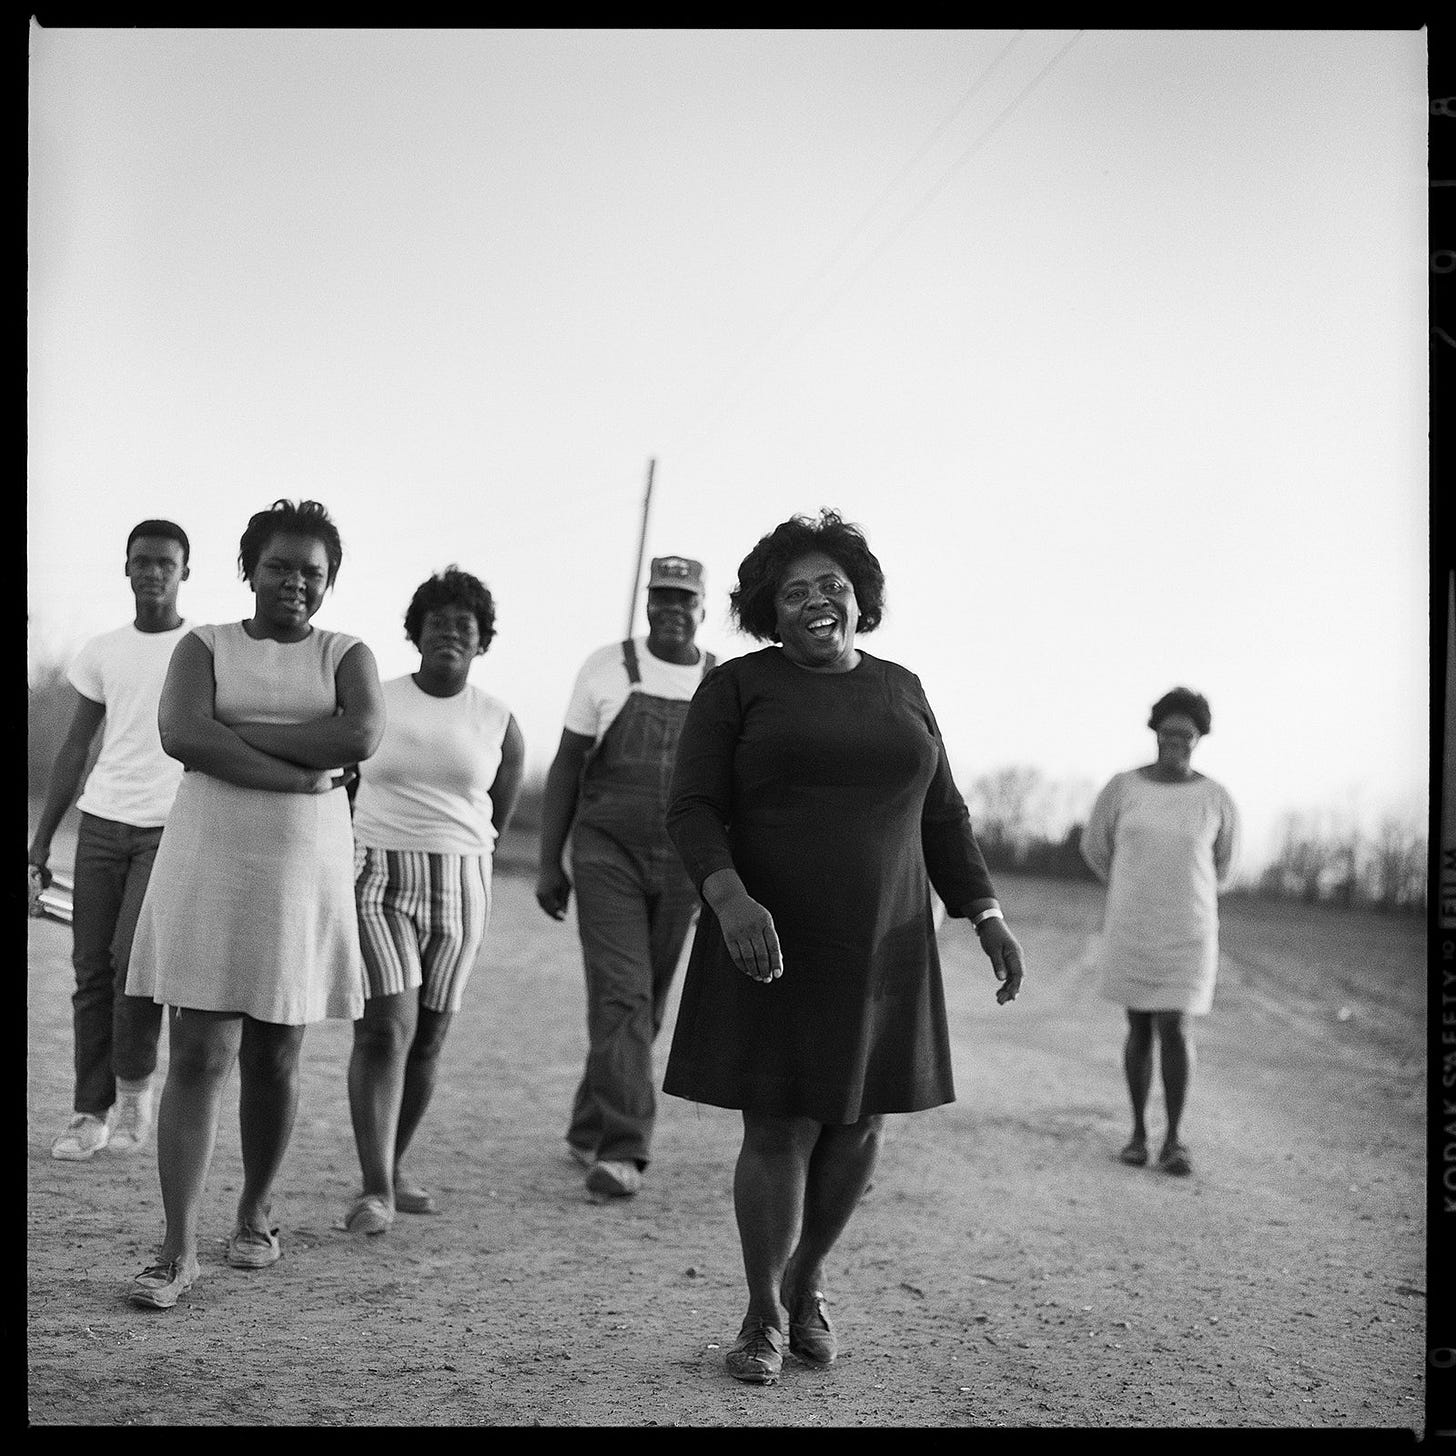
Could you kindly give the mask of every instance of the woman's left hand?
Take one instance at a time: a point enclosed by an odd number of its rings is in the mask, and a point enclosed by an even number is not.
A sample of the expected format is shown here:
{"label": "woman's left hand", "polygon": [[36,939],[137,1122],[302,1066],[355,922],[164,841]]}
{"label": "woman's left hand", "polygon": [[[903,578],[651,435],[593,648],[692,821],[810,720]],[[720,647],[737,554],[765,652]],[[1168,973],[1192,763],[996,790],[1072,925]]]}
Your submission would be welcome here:
{"label": "woman's left hand", "polygon": [[1024,957],[1019,943],[1002,918],[994,917],[982,922],[976,932],[982,948],[991,962],[996,979],[1001,983],[996,994],[997,1003],[1003,1005],[1015,999],[1020,989],[1024,973]]}

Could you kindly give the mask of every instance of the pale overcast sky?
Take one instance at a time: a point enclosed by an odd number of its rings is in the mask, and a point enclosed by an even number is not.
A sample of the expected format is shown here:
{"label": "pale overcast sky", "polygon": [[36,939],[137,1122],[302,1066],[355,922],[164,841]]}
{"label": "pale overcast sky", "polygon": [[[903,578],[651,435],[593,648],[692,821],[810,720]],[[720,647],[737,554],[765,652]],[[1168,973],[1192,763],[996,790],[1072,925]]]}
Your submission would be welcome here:
{"label": "pale overcast sky", "polygon": [[246,517],[280,496],[322,499],[341,523],[347,557],[318,623],[365,637],[388,677],[415,667],[401,619],[415,585],[451,561],[483,576],[499,598],[499,636],[474,677],[517,710],[533,768],[545,770],[580,659],[626,629],[649,459],[656,462],[647,549],[703,559],[711,588],[703,640],[725,657],[757,647],[729,629],[726,594],[753,541],[787,515],[832,505],[863,525],[889,576],[886,625],[859,645],[921,674],[962,778],[1020,763],[1086,791],[1150,755],[1149,704],[1177,682],[1208,694],[1216,723],[1195,760],[1239,799],[1255,858],[1285,810],[1424,814],[1428,759],[1425,33],[1414,31],[752,31],[31,29],[28,562],[32,663],[128,618],[124,536],[147,515],[178,519],[195,545],[182,608],[196,621],[242,617],[251,606],[234,561]]}

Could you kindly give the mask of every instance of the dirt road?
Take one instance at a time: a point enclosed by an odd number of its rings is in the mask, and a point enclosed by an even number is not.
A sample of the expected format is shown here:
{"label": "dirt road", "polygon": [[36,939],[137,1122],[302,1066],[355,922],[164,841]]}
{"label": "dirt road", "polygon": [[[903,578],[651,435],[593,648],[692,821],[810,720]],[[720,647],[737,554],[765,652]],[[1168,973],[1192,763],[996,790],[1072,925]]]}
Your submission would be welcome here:
{"label": "dirt road", "polygon": [[964,925],[943,931],[959,1101],[893,1122],[875,1184],[835,1256],[829,1292],[844,1354],[828,1371],[791,1365],[775,1388],[739,1386],[721,1368],[744,1305],[730,1194],[737,1116],[664,1098],[654,1161],[643,1194],[628,1202],[594,1202],[565,1155],[560,1133],[585,1042],[574,926],[547,921],[520,874],[499,873],[488,947],[447,1050],[441,1089],[421,1137],[415,1169],[444,1199],[440,1217],[402,1217],[388,1236],[361,1243],[335,1227],[357,1177],[343,1080],[351,1028],[331,1022],[309,1032],[301,1116],[275,1207],[286,1258],[262,1273],[229,1269],[223,1252],[241,1176],[235,1117],[225,1119],[209,1190],[202,1279],[173,1312],[133,1310],[123,1292],[160,1239],[161,1206],[152,1155],[59,1164],[47,1148],[70,1103],[69,931],[54,922],[31,922],[28,961],[28,1412],[31,1425],[1146,1427],[1371,1428],[1408,1437],[1423,1421],[1424,926],[1401,919],[1283,905],[1227,905],[1217,1007],[1201,1024],[1195,1097],[1186,1128],[1197,1171],[1182,1181],[1115,1161],[1127,1127],[1120,1067],[1121,1012],[1096,998],[1085,954],[1101,910],[1096,887],[997,877],[1032,970],[1022,999],[998,1009],[989,972]]}

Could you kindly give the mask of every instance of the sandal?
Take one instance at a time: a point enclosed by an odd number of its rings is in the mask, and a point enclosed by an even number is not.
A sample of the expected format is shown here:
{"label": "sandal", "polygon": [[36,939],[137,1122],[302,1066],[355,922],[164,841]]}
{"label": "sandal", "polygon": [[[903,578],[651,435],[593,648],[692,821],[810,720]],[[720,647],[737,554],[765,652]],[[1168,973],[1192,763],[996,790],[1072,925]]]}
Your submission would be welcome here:
{"label": "sandal", "polygon": [[403,1186],[396,1183],[394,1194],[395,1212],[417,1215],[432,1215],[439,1213],[439,1207],[434,1195],[424,1188],[412,1184]]}
{"label": "sandal", "polygon": [[184,1272],[181,1262],[174,1260],[167,1263],[149,1266],[133,1279],[128,1296],[130,1302],[136,1305],[164,1309],[172,1308],[195,1280],[197,1272],[195,1266],[190,1274]]}
{"label": "sandal", "polygon": [[1159,1157],[1158,1166],[1162,1171],[1175,1176],[1186,1176],[1192,1173],[1192,1165],[1187,1149],[1180,1144],[1171,1144],[1163,1149]]}
{"label": "sandal", "polygon": [[353,1234],[376,1236],[389,1231],[394,1219],[394,1211],[386,1200],[378,1195],[362,1194],[352,1202],[344,1221],[344,1229]]}
{"label": "sandal", "polygon": [[746,1319],[735,1342],[726,1353],[725,1363],[729,1372],[734,1378],[744,1382],[767,1385],[777,1382],[783,1363],[782,1350],[785,1340],[783,1332],[766,1320],[752,1317]]}
{"label": "sandal", "polygon": [[262,1230],[240,1223],[228,1238],[227,1261],[232,1267],[256,1269],[270,1266],[281,1258],[281,1250],[277,1228]]}

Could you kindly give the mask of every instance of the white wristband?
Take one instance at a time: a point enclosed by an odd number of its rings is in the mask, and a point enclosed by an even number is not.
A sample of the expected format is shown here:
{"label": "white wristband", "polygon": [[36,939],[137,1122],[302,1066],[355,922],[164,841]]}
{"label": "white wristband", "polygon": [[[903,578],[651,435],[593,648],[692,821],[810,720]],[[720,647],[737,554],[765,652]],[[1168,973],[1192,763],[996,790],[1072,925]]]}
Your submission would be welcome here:
{"label": "white wristband", "polygon": [[983,922],[995,918],[1005,919],[1003,913],[998,907],[993,906],[978,913],[972,917],[971,923],[974,928],[979,928]]}

